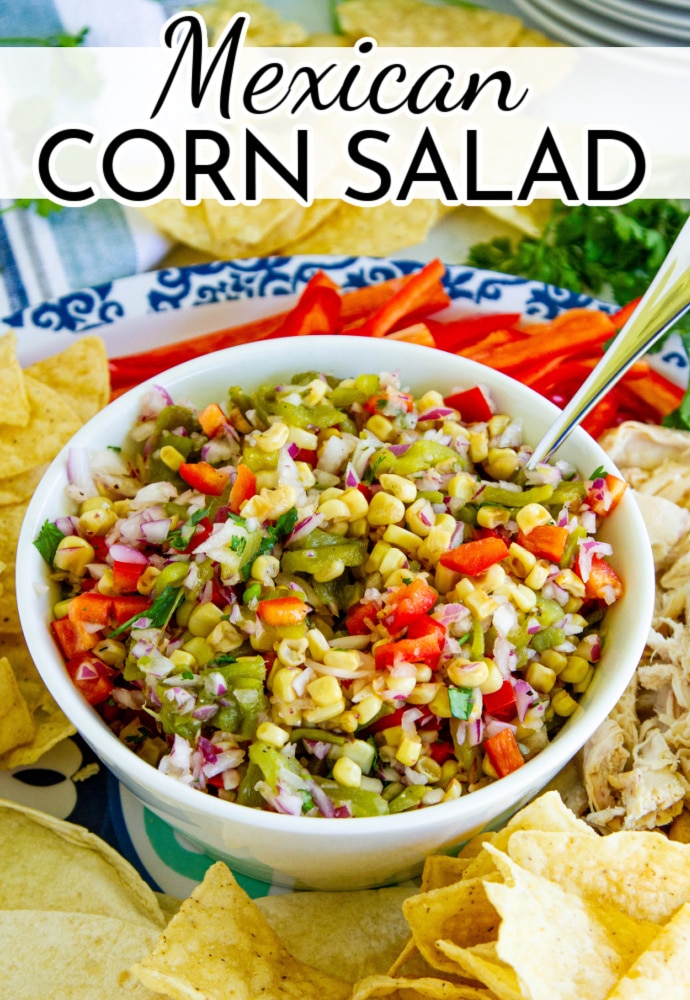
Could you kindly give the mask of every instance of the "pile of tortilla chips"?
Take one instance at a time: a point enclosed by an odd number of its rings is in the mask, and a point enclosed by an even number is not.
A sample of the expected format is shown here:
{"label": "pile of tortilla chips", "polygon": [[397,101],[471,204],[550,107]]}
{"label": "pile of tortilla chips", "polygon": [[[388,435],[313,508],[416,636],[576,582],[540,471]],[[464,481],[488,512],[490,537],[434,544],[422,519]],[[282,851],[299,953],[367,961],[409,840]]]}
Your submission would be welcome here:
{"label": "pile of tortilla chips", "polygon": [[[336,200],[317,200],[307,209],[291,199],[271,199],[254,206],[226,206],[208,198],[191,207],[176,200],[166,199],[142,209],[150,220],[173,239],[217,258],[257,257],[272,254],[356,254],[383,256],[424,241],[433,225],[450,211],[438,200],[420,199],[406,205],[357,206]],[[546,46],[558,44],[528,28],[515,16],[472,6],[432,6],[425,0],[346,0],[335,9],[342,34],[322,34],[311,36],[298,23],[283,21],[275,10],[255,0],[218,0],[197,9],[204,17],[212,40],[217,37],[231,18],[240,11],[248,12],[250,21],[246,44],[261,46],[352,46],[360,37],[374,37],[380,46]],[[540,228],[532,207],[507,210],[506,221],[536,236]],[[462,222],[463,209],[456,209],[459,226]]]}
{"label": "pile of tortilla chips", "polygon": [[22,370],[16,356],[16,338],[12,331],[0,336],[0,531],[0,768],[9,768],[32,763],[57,742],[74,731],[45,688],[23,640],[15,595],[16,546],[21,526],[29,501],[49,463],[80,426],[106,404],[109,398],[109,375],[105,346],[99,337],[91,335],[82,336],[62,352]]}

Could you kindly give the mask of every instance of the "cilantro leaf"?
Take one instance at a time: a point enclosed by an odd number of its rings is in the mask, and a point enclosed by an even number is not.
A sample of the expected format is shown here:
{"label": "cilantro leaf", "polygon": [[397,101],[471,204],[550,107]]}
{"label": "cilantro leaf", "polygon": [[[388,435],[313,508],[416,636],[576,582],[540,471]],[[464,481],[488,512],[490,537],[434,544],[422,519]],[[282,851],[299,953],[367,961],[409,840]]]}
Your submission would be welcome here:
{"label": "cilantro leaf", "polygon": [[150,623],[149,627],[156,628],[164,628],[179,605],[184,599],[184,591],[182,587],[175,587],[168,585],[154,600],[148,609],[133,616],[110,634],[109,638],[117,637],[133,625],[139,619],[146,618]]}
{"label": "cilantro leaf", "polygon": [[459,688],[450,686],[448,689],[450,708],[453,717],[466,721],[468,720],[471,713],[474,702],[473,688]]}
{"label": "cilantro leaf", "polygon": [[245,549],[247,544],[247,538],[239,536],[233,536],[231,540],[230,546],[231,550],[235,552],[241,556]]}
{"label": "cilantro leaf", "polygon": [[597,479],[602,478],[608,474],[603,466],[600,466],[592,472],[589,478],[592,481]]}
{"label": "cilantro leaf", "polygon": [[54,562],[56,551],[62,539],[66,537],[53,521],[46,520],[40,530],[38,537],[33,543],[46,562],[52,567]]}

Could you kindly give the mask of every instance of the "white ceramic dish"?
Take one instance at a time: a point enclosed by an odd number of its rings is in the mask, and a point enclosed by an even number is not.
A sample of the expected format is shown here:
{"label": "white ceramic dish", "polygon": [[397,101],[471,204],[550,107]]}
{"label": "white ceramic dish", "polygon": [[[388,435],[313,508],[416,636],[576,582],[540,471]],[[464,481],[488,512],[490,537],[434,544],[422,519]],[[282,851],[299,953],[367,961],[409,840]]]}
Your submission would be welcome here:
{"label": "white ceramic dish", "polygon": [[[235,870],[273,883],[318,888],[356,888],[401,881],[417,873],[427,853],[450,850],[487,826],[496,826],[541,789],[579,749],[620,697],[645,645],[653,605],[654,573],[646,531],[634,500],[628,495],[601,533],[615,548],[613,563],[628,585],[625,596],[608,615],[606,650],[594,680],[580,706],[550,746],[521,769],[498,782],[455,802],[395,816],[342,820],[280,816],[227,803],[176,783],[136,757],[116,738],[73,687],[48,630],[53,598],[41,585],[46,581],[45,566],[32,543],[43,521],[70,510],[65,494],[67,448],[52,464],[30,504],[19,541],[18,563],[22,568],[17,584],[21,620],[29,647],[49,689],[95,752],[123,783],[154,812],[209,854],[226,859]],[[433,386],[444,392],[481,381],[490,386],[500,409],[523,415],[526,439],[535,443],[556,411],[552,405],[513,380],[461,358],[414,345],[340,337],[321,337],[248,345],[198,358],[156,378],[174,398],[187,397],[200,404],[222,397],[231,383],[249,387],[308,368],[343,376],[399,368],[403,382],[416,391]],[[135,417],[146,384],[121,397],[90,421],[73,439],[73,445],[97,448],[122,439]],[[577,430],[561,453],[587,474],[601,464],[610,465],[605,454],[586,433]]]}

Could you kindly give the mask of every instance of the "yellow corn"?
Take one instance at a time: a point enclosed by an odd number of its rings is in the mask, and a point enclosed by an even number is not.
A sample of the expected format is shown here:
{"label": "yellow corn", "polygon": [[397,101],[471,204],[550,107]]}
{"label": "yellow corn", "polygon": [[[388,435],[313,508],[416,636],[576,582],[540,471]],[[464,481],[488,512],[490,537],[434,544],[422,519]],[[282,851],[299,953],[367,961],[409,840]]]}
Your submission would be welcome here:
{"label": "yellow corn", "polygon": [[226,620],[221,620],[206,637],[209,644],[216,653],[227,653],[232,652],[240,648],[246,637],[237,630],[236,627]]}
{"label": "yellow corn", "polygon": [[529,685],[537,691],[546,694],[553,688],[556,680],[556,673],[549,667],[538,661],[532,661],[527,669],[525,677]]}
{"label": "yellow corn", "polygon": [[369,526],[365,517],[350,520],[348,527],[348,537],[361,538],[368,536]]}
{"label": "yellow corn", "polygon": [[[108,596],[113,596],[115,593],[113,575],[112,569],[108,567],[100,578],[95,588],[96,592]],[[176,613],[176,617],[180,610],[179,608]]]}
{"label": "yellow corn", "polygon": [[412,737],[405,732],[395,752],[395,756],[398,761],[406,766],[413,767],[417,762],[421,754],[422,746],[421,740]]}
{"label": "yellow corn", "polygon": [[97,644],[93,649],[93,653],[101,660],[109,666],[118,667],[122,667],[125,661],[127,653],[126,646],[121,642],[115,639],[105,639]]}
{"label": "yellow corn", "polygon": [[329,389],[328,383],[323,379],[317,378],[309,382],[307,386],[308,391],[305,397],[305,404],[308,406],[315,406],[323,400]]}
{"label": "yellow corn", "polygon": [[416,553],[421,543],[421,538],[412,532],[395,524],[391,524],[386,527],[383,536],[384,541],[405,551],[411,555]]}
{"label": "yellow corn", "polygon": [[562,717],[569,717],[574,713],[577,707],[577,703],[564,689],[560,689],[552,696],[551,705],[555,713]]}
{"label": "yellow corn", "polygon": [[[261,497],[269,503],[269,511],[267,515],[273,520],[276,520],[296,505],[297,496],[295,488],[287,484],[283,484],[272,490],[262,490]],[[242,511],[244,517],[244,508],[243,506]]]}
{"label": "yellow corn", "polygon": [[495,414],[488,420],[488,432],[491,438],[501,435],[507,428],[510,424],[511,420],[510,416],[505,414]]}
{"label": "yellow corn", "polygon": [[589,663],[585,658],[575,655],[569,655],[567,659],[566,667],[562,670],[559,676],[562,681],[568,683],[577,684],[583,681],[590,667]]}
{"label": "yellow corn", "polygon": [[308,645],[308,639],[305,637],[296,639],[282,639],[279,643],[276,651],[278,660],[286,667],[298,667],[304,664]]}
{"label": "yellow corn", "polygon": [[476,588],[464,598],[464,603],[470,610],[475,618],[480,620],[489,616],[495,612],[499,606],[498,602],[478,588]]}
{"label": "yellow corn", "polygon": [[528,574],[525,579],[525,585],[535,591],[540,591],[546,582],[550,571],[550,564],[543,560],[538,560],[535,565]]}
{"label": "yellow corn", "polygon": [[381,699],[375,695],[369,695],[358,703],[353,705],[351,710],[362,727],[370,722],[378,715],[381,710],[383,703]]}
{"label": "yellow corn", "polygon": [[431,757],[424,756],[420,758],[415,766],[415,770],[426,777],[431,783],[435,783],[439,781],[441,777],[441,766]]}
{"label": "yellow corn", "polygon": [[277,470],[262,470],[256,473],[256,488],[259,492],[264,489],[275,489],[279,484],[279,476]]}
{"label": "yellow corn", "polygon": [[407,564],[407,555],[400,549],[392,547],[385,554],[380,564],[379,569],[384,578],[388,577],[391,573]]}
{"label": "yellow corn", "polygon": [[92,510],[113,509],[113,503],[109,498],[101,496],[95,496],[87,499],[81,503],[79,510],[80,515]]}
{"label": "yellow corn", "polygon": [[257,494],[245,501],[241,507],[241,515],[246,518],[255,518],[262,521],[266,519],[271,511],[271,504],[265,496]]}
{"label": "yellow corn", "polygon": [[452,778],[448,783],[445,788],[444,796],[442,801],[444,802],[456,800],[458,798],[462,796],[462,785],[456,778]]}
{"label": "yellow corn", "polygon": [[482,761],[482,770],[485,776],[495,779],[499,778],[497,773],[487,754],[485,754]]}
{"label": "yellow corn", "polygon": [[450,707],[449,697],[447,688],[441,684],[435,696],[429,704],[432,713],[442,718],[451,718],[452,714]]}
{"label": "yellow corn", "polygon": [[324,583],[335,579],[342,575],[345,569],[345,563],[340,559],[332,559],[329,564],[322,569],[317,570],[312,574],[315,581]]}
{"label": "yellow corn", "polygon": [[376,526],[390,525],[402,521],[405,516],[405,507],[402,501],[384,491],[381,491],[373,495],[369,505],[367,515],[367,519],[370,524]]}
{"label": "yellow corn", "polygon": [[535,555],[517,543],[513,542],[509,547],[509,555],[504,561],[511,573],[518,578],[524,579],[536,564],[537,560]]}
{"label": "yellow corn", "polygon": [[417,498],[417,488],[414,482],[402,476],[389,473],[384,473],[379,476],[379,481],[383,489],[405,503],[411,503]]}
{"label": "yellow corn", "polygon": [[185,462],[185,459],[182,453],[172,446],[168,445],[160,448],[160,459],[167,467],[174,471],[179,469],[181,464]]}
{"label": "yellow corn", "polygon": [[83,576],[86,571],[86,566],[95,560],[95,551],[88,541],[76,535],[64,537],[59,544],[54,559],[54,569],[71,573],[76,576]]}
{"label": "yellow corn", "polygon": [[305,709],[302,713],[304,720],[310,724],[319,724],[334,718],[340,715],[345,711],[346,707],[344,699],[327,706],[318,706],[313,709]]}
{"label": "yellow corn", "polygon": [[280,571],[280,562],[275,556],[263,554],[256,557],[251,566],[251,578],[259,582],[266,587],[270,587],[273,581],[277,576]]}
{"label": "yellow corn", "polygon": [[333,768],[333,778],[341,785],[346,787],[357,788],[361,786],[362,770],[356,762],[348,757],[343,756],[336,761]]}
{"label": "yellow corn", "polygon": [[322,661],[324,656],[331,648],[326,638],[318,628],[312,628],[307,631],[306,636],[311,657],[315,660]]}
{"label": "yellow corn", "polygon": [[[427,499],[421,497],[411,505],[404,514],[405,520],[409,528],[416,534],[422,537],[426,537],[430,531],[435,519],[433,508]],[[421,514],[424,515],[425,520],[422,520]],[[429,523],[425,524],[426,519]]]}
{"label": "yellow corn", "polygon": [[390,545],[382,541],[375,542],[375,544],[364,567],[365,573],[374,573],[378,571],[387,552],[391,549]]}
{"label": "yellow corn", "polygon": [[317,434],[291,424],[287,426],[289,433],[288,440],[297,445],[298,448],[308,450],[317,450],[318,441]]}
{"label": "yellow corn", "polygon": [[470,444],[469,451],[472,462],[476,464],[485,460],[488,456],[488,436],[486,430],[476,432],[470,432]]}
{"label": "yellow corn", "polygon": [[257,727],[256,732],[256,736],[258,740],[278,749],[281,749],[289,741],[289,735],[286,730],[268,721],[263,721]]}
{"label": "yellow corn", "polygon": [[356,650],[348,650],[329,647],[328,651],[323,655],[323,662],[326,666],[341,670],[354,671],[358,669],[361,661],[359,652]]}
{"label": "yellow corn", "polygon": [[477,482],[475,478],[468,473],[461,472],[452,477],[449,481],[446,487],[447,494],[453,499],[460,500],[465,504],[470,501],[477,491]]}
{"label": "yellow corn", "polygon": [[[123,518],[127,517],[130,511],[130,500],[119,500],[113,501],[112,505],[113,509],[119,518]],[[174,518],[172,528],[176,527],[175,519]]]}
{"label": "yellow corn", "polygon": [[318,513],[328,520],[336,521],[341,520],[348,520],[350,517],[350,509],[346,503],[339,499],[333,498],[321,503],[318,508]]}
{"label": "yellow corn", "polygon": [[369,742],[362,740],[354,740],[343,745],[342,750],[342,756],[355,762],[360,767],[362,772],[366,774],[370,771],[371,767],[375,760],[376,752],[374,748]]}
{"label": "yellow corn", "polygon": [[194,608],[189,617],[187,624],[187,629],[195,636],[207,638],[222,618],[222,610],[209,601]]}
{"label": "yellow corn", "polygon": [[585,692],[589,686],[594,675],[594,667],[590,665],[585,675],[582,680],[574,684],[573,685],[573,693],[581,694]]}
{"label": "yellow corn", "polygon": [[112,508],[100,508],[88,510],[81,514],[78,520],[78,530],[82,535],[93,536],[105,536],[115,524],[118,519],[116,514]]}
{"label": "yellow corn", "polygon": [[519,528],[526,535],[536,527],[552,523],[552,518],[550,513],[543,505],[536,503],[531,503],[519,509],[516,513],[515,518]]}
{"label": "yellow corn", "polygon": [[137,592],[145,596],[151,593],[154,589],[157,579],[162,571],[153,566],[149,565],[144,570],[137,582]]}
{"label": "yellow corn", "polygon": [[565,569],[556,575],[555,579],[555,583],[574,596],[582,599],[585,595],[585,585],[581,579],[570,569]]}
{"label": "yellow corn", "polygon": [[333,721],[336,727],[343,732],[352,734],[358,729],[359,723],[355,714],[351,711],[345,711],[340,716],[336,717]]}
{"label": "yellow corn", "polygon": [[396,677],[390,676],[386,678],[386,687],[389,689],[408,697],[416,687],[416,677]]}
{"label": "yellow corn", "polygon": [[183,644],[183,649],[191,654],[201,666],[204,666],[214,659],[216,654],[204,637],[196,636]]}
{"label": "yellow corn", "polygon": [[540,659],[543,664],[547,666],[559,675],[567,665],[567,655],[552,649],[544,650],[540,655]]}
{"label": "yellow corn", "polygon": [[297,696],[293,687],[293,683],[302,671],[296,668],[288,667],[281,667],[273,676],[271,680],[273,693],[277,699],[287,704],[294,702]]}
{"label": "yellow corn", "polygon": [[520,611],[527,612],[532,610],[537,604],[537,597],[534,591],[529,587],[519,583],[513,590],[511,597],[512,601]]}
{"label": "yellow corn", "polygon": [[472,663],[461,657],[452,659],[446,669],[448,677],[454,685],[469,688],[480,687],[488,682],[490,675],[490,668],[484,660]]}
{"label": "yellow corn", "polygon": [[264,452],[268,453],[276,451],[283,447],[289,441],[289,428],[285,423],[278,421],[270,426],[266,431],[259,434],[256,438],[256,446]]}
{"label": "yellow corn", "polygon": [[443,595],[448,594],[455,586],[459,579],[459,574],[442,565],[437,563],[434,574],[434,585],[436,590]]}
{"label": "yellow corn", "polygon": [[506,573],[502,566],[497,563],[492,566],[479,577],[478,584],[481,588],[488,593],[492,593],[505,583],[506,579]]}
{"label": "yellow corn", "polygon": [[428,410],[435,409],[441,407],[445,407],[443,396],[436,390],[427,390],[417,401],[417,411],[421,414]]}
{"label": "yellow corn", "polygon": [[349,514],[348,518],[351,522],[356,520],[365,518],[369,507],[368,501],[361,491],[355,487],[345,489],[340,499],[342,503],[348,508]]}
{"label": "yellow corn", "polygon": [[487,663],[488,669],[488,677],[479,687],[482,694],[490,694],[496,692],[502,687],[504,680],[503,676],[497,666],[492,660]]}
{"label": "yellow corn", "polygon": [[576,655],[582,656],[590,662],[593,662],[593,650],[599,646],[600,641],[598,636],[592,634],[583,638],[578,644],[575,651]]}
{"label": "yellow corn", "polygon": [[319,677],[312,681],[307,685],[307,691],[318,707],[326,707],[342,700],[342,691],[337,678],[329,675],[325,675]]}
{"label": "yellow corn", "polygon": [[458,761],[451,758],[445,761],[441,766],[441,773],[439,777],[440,784],[446,785],[458,773],[459,767]]}
{"label": "yellow corn", "polygon": [[489,448],[485,468],[490,475],[499,480],[509,480],[517,470],[519,466],[519,459],[517,454],[513,449],[507,448],[495,448]]}
{"label": "yellow corn", "polygon": [[463,602],[467,597],[473,593],[475,589],[475,585],[468,577],[459,581],[454,588],[453,595],[454,599],[459,602]]}
{"label": "yellow corn", "polygon": [[481,527],[492,528],[505,524],[509,521],[511,516],[509,511],[505,508],[494,506],[486,505],[479,508],[477,512],[477,522]]}
{"label": "yellow corn", "polygon": [[408,703],[414,705],[423,705],[430,704],[434,699],[438,693],[440,687],[439,683],[422,682],[422,683],[417,682],[415,687],[407,697]]}
{"label": "yellow corn", "polygon": [[306,490],[314,486],[316,479],[311,466],[307,462],[299,461],[295,463],[301,484]]}
{"label": "yellow corn", "polygon": [[385,442],[393,435],[395,429],[391,421],[381,414],[375,414],[368,419],[365,425],[366,429],[376,436],[380,441]]}
{"label": "yellow corn", "polygon": [[470,435],[469,431],[455,420],[448,419],[444,421],[441,429],[444,434],[450,435],[453,439],[462,438],[464,441],[469,442]]}

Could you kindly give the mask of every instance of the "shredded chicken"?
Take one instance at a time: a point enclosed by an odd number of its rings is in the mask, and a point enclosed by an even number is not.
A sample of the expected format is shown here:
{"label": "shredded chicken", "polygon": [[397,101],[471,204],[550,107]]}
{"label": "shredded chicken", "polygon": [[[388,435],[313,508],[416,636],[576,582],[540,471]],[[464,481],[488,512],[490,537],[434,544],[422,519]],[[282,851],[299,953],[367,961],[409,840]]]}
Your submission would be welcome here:
{"label": "shredded chicken", "polygon": [[651,540],[657,576],[657,595],[653,622],[645,652],[630,685],[608,719],[600,726],[578,757],[580,795],[573,791],[569,797],[584,804],[579,813],[599,831],[662,829],[675,839],[690,840],[690,433],[630,421],[605,434],[600,442],[634,489]]}

